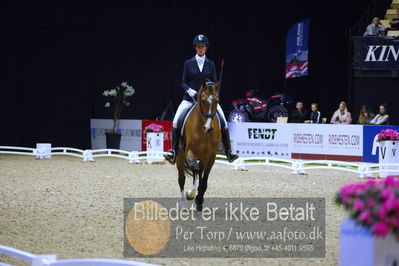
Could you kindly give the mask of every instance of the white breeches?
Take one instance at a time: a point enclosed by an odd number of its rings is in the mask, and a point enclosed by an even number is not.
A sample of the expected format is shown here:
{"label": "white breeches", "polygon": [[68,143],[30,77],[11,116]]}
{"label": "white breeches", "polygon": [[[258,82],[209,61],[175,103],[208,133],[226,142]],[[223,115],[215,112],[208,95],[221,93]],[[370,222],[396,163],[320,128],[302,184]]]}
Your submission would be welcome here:
{"label": "white breeches", "polygon": [[[173,127],[177,129],[177,125],[180,115],[192,106],[195,103],[190,102],[186,100],[183,100],[180,104],[176,112],[175,116],[173,120]],[[228,125],[223,111],[220,105],[218,103],[217,107],[217,111],[220,118],[221,119],[224,121],[220,121],[226,125],[225,128],[226,130],[228,127]]]}
{"label": "white breeches", "polygon": [[217,111],[220,118],[220,119],[224,120],[220,122],[224,123],[225,127],[225,129],[228,129],[228,124],[225,117],[224,112],[219,104],[217,106]]}

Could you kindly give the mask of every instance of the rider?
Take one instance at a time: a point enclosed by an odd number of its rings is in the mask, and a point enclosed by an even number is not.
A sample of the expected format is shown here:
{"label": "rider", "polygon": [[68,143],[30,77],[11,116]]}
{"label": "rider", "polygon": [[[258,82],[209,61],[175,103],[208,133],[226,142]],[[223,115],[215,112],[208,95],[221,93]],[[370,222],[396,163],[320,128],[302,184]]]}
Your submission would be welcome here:
{"label": "rider", "polygon": [[[192,58],[185,61],[184,65],[182,81],[182,87],[184,91],[184,97],[176,112],[176,114],[173,120],[172,141],[172,148],[169,154],[164,157],[172,164],[175,164],[179,143],[179,135],[178,122],[181,115],[186,113],[187,110],[193,105],[198,91],[203,83],[207,79],[213,82],[217,82],[216,69],[214,62],[205,57],[205,53],[209,45],[208,38],[204,35],[200,34],[195,37],[193,41],[193,46],[196,51],[196,55]],[[219,117],[222,121],[221,122],[222,141],[225,149],[225,153],[229,162],[232,162],[239,157],[231,153],[231,149],[230,140],[227,122],[224,113],[219,104],[217,106],[217,112]]]}

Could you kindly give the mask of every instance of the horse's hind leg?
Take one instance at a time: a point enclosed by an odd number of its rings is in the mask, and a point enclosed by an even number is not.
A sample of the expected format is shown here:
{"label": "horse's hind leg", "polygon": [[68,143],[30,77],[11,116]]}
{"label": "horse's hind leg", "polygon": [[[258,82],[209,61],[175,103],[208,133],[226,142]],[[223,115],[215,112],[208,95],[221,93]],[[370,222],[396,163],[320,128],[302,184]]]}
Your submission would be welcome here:
{"label": "horse's hind leg", "polygon": [[[177,159],[176,163],[178,171],[178,181],[180,189],[180,195],[181,201],[184,201],[184,190],[185,180],[184,163],[184,156],[178,156]],[[179,151],[181,155],[182,152],[183,151]]]}
{"label": "horse's hind leg", "polygon": [[193,175],[193,182],[192,189],[197,189],[196,184],[196,183],[200,178],[202,174],[202,170],[200,161],[195,159],[195,157],[194,155],[190,150],[186,159],[187,164],[191,170]]}
{"label": "horse's hind leg", "polygon": [[194,175],[193,179],[192,190],[197,190],[198,186],[199,179],[200,179],[203,173],[203,171],[201,168],[199,172],[197,173],[199,174]]}
{"label": "horse's hind leg", "polygon": [[180,197],[181,201],[184,201],[184,189],[185,181],[185,177],[184,173],[182,174],[179,173],[178,180],[179,185],[180,189]]}
{"label": "horse's hind leg", "polygon": [[196,159],[196,157],[191,150],[188,150],[187,155],[185,161],[186,159],[187,164],[195,176],[196,173],[197,175],[200,170],[200,161]]}

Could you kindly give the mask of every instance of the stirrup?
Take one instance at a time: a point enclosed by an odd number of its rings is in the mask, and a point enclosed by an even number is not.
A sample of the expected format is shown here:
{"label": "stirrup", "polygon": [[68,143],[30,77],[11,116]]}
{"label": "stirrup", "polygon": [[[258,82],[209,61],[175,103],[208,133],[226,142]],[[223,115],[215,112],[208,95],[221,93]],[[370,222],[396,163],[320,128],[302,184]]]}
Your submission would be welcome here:
{"label": "stirrup", "polygon": [[227,153],[226,151],[226,156],[229,162],[230,163],[231,163],[237,159],[238,159],[239,156],[231,153],[231,151],[230,149]]}
{"label": "stirrup", "polygon": [[163,157],[171,164],[174,165],[176,161],[176,153],[173,149],[167,152],[171,153],[172,154],[167,154]]}

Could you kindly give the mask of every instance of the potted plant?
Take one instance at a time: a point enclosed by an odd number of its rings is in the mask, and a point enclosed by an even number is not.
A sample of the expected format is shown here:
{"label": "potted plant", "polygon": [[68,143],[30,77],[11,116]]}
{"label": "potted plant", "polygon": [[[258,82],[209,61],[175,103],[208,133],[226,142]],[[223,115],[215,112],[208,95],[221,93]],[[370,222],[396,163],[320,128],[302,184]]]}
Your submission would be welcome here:
{"label": "potted plant", "polygon": [[[377,140],[379,148],[379,164],[392,164],[399,163],[399,156],[396,151],[398,147],[399,133],[398,131],[390,129],[386,129],[381,131],[377,136]],[[378,175],[381,177],[386,177],[392,175],[399,175],[399,167],[391,165],[383,165],[379,167],[382,170],[389,170],[391,171],[382,172]]]}
{"label": "potted plant", "polygon": [[[164,136],[163,131],[164,133],[164,128],[162,125],[158,125],[158,124],[153,123],[145,127],[144,131],[146,135],[147,159],[148,164],[149,163],[158,162],[163,162],[164,160],[162,155],[164,143]],[[158,158],[153,158],[156,157]]]}
{"label": "potted plant", "polygon": [[[395,259],[399,260],[399,179],[395,177],[390,176],[385,179],[370,179],[365,182],[348,184],[342,187],[335,197],[335,202],[339,205],[343,206],[349,213],[349,218],[341,224],[340,241],[340,265],[396,265],[392,264]],[[392,263],[388,263],[391,259]]]}
{"label": "potted plant", "polygon": [[163,133],[164,131],[164,127],[162,125],[158,125],[158,124],[153,123],[149,125],[145,127],[145,128],[144,132],[147,133]]}
{"label": "potted plant", "polygon": [[116,130],[117,126],[117,122],[119,119],[123,109],[126,106],[130,106],[129,97],[135,93],[135,89],[131,86],[126,83],[128,82],[123,82],[115,88],[110,90],[106,90],[103,92],[103,96],[108,97],[113,97],[112,105],[111,102],[106,102],[105,107],[109,108],[113,107],[113,126],[111,131],[106,133],[106,142],[107,148],[119,149],[120,147],[121,134]]}

